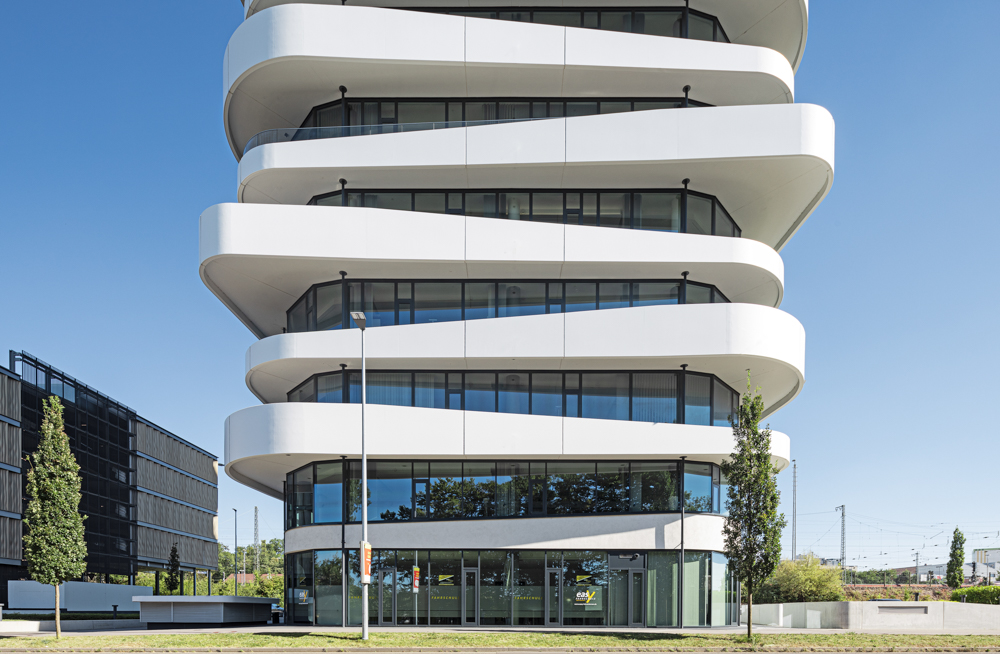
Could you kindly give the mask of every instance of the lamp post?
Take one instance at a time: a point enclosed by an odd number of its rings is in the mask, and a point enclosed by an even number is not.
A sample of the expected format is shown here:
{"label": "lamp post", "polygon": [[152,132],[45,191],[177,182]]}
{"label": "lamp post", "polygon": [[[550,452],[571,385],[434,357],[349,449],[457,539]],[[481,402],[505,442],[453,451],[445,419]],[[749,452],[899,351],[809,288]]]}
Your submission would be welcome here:
{"label": "lamp post", "polygon": [[238,537],[237,522],[238,518],[237,509],[233,507],[234,515],[234,550],[233,554],[234,560],[234,574],[235,592],[236,596],[239,596],[239,581],[237,560],[238,542]]}
{"label": "lamp post", "polygon": [[368,562],[366,555],[366,548],[368,532],[367,503],[367,461],[365,437],[366,374],[365,349],[364,351],[366,319],[364,312],[352,312],[351,317],[358,326],[361,332],[361,466],[362,484],[361,491],[362,525],[362,535],[360,553],[362,584],[362,640],[369,640],[369,608],[368,603],[370,576],[366,576]]}

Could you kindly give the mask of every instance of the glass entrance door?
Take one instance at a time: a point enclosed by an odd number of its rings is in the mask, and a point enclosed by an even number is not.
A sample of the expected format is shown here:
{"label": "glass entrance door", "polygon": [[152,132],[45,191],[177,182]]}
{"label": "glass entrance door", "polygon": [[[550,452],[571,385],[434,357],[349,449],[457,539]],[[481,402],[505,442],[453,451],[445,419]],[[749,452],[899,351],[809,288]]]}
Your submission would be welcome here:
{"label": "glass entrance door", "polygon": [[644,621],[645,605],[644,607],[645,589],[645,575],[644,571],[630,570],[629,573],[628,609],[629,621],[629,627],[641,627],[645,626]]}
{"label": "glass entrance door", "polygon": [[479,595],[478,570],[474,569],[465,569],[463,576],[462,603],[462,624],[465,626],[478,626],[478,601]]}
{"label": "glass entrance door", "polygon": [[395,624],[395,586],[396,572],[395,568],[382,568],[377,571],[379,581],[378,588],[378,624],[384,626],[391,626]]}
{"label": "glass entrance door", "polygon": [[549,568],[546,573],[545,588],[545,626],[561,626],[562,622],[561,613],[560,591],[562,583],[562,571],[559,569],[553,569]]}

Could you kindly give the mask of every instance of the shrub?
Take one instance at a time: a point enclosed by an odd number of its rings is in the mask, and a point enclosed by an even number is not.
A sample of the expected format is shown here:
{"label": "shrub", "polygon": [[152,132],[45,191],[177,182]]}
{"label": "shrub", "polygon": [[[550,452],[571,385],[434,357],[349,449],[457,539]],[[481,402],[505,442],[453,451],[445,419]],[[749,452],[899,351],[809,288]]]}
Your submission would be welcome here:
{"label": "shrub", "polygon": [[763,586],[755,599],[761,603],[813,602],[828,601],[843,601],[845,596],[841,580],[841,572],[839,568],[822,566],[817,558],[810,557],[794,561],[783,561]]}
{"label": "shrub", "polygon": [[951,601],[961,601],[962,596],[966,598],[965,602],[984,604],[1000,605],[1000,586],[976,586],[957,589],[951,593]]}

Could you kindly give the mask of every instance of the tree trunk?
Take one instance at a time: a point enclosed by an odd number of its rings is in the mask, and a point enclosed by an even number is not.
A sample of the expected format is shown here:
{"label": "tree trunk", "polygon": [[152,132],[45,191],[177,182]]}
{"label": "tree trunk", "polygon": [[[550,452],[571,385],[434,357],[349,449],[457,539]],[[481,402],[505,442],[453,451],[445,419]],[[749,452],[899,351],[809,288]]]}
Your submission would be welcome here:
{"label": "tree trunk", "polygon": [[54,585],[55,593],[55,614],[56,636],[57,640],[61,638],[60,604],[59,584]]}
{"label": "tree trunk", "polygon": [[753,594],[748,592],[748,601],[747,624],[747,635],[748,639],[752,638],[752,600]]}

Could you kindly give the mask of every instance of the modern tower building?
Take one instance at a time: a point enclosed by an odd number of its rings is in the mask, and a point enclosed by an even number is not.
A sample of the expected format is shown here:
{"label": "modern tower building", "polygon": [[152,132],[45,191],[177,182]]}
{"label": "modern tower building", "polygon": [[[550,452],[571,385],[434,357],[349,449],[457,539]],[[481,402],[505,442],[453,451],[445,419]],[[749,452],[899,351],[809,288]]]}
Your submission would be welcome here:
{"label": "modern tower building", "polygon": [[[233,413],[226,422],[225,470],[233,479],[285,502],[288,616],[295,623],[358,625],[362,617],[359,580],[361,412],[361,335],[349,312],[366,312],[368,503],[374,572],[368,615],[374,625],[695,626],[733,624],[738,590],[722,550],[726,484],[718,466],[733,450],[729,420],[751,373],[771,414],[792,400],[804,385],[804,330],[782,310],[783,264],[779,253],[827,193],[833,179],[834,123],[824,108],[794,103],[794,73],[806,44],[807,0],[707,0],[613,3],[368,0],[244,0],[246,19],[231,38],[224,59],[224,126],[238,166],[237,202],[206,209],[200,221],[200,273],[206,285],[259,339],[246,354],[246,383],[262,404]],[[772,446],[777,467],[789,465],[790,438],[776,432]]]}

